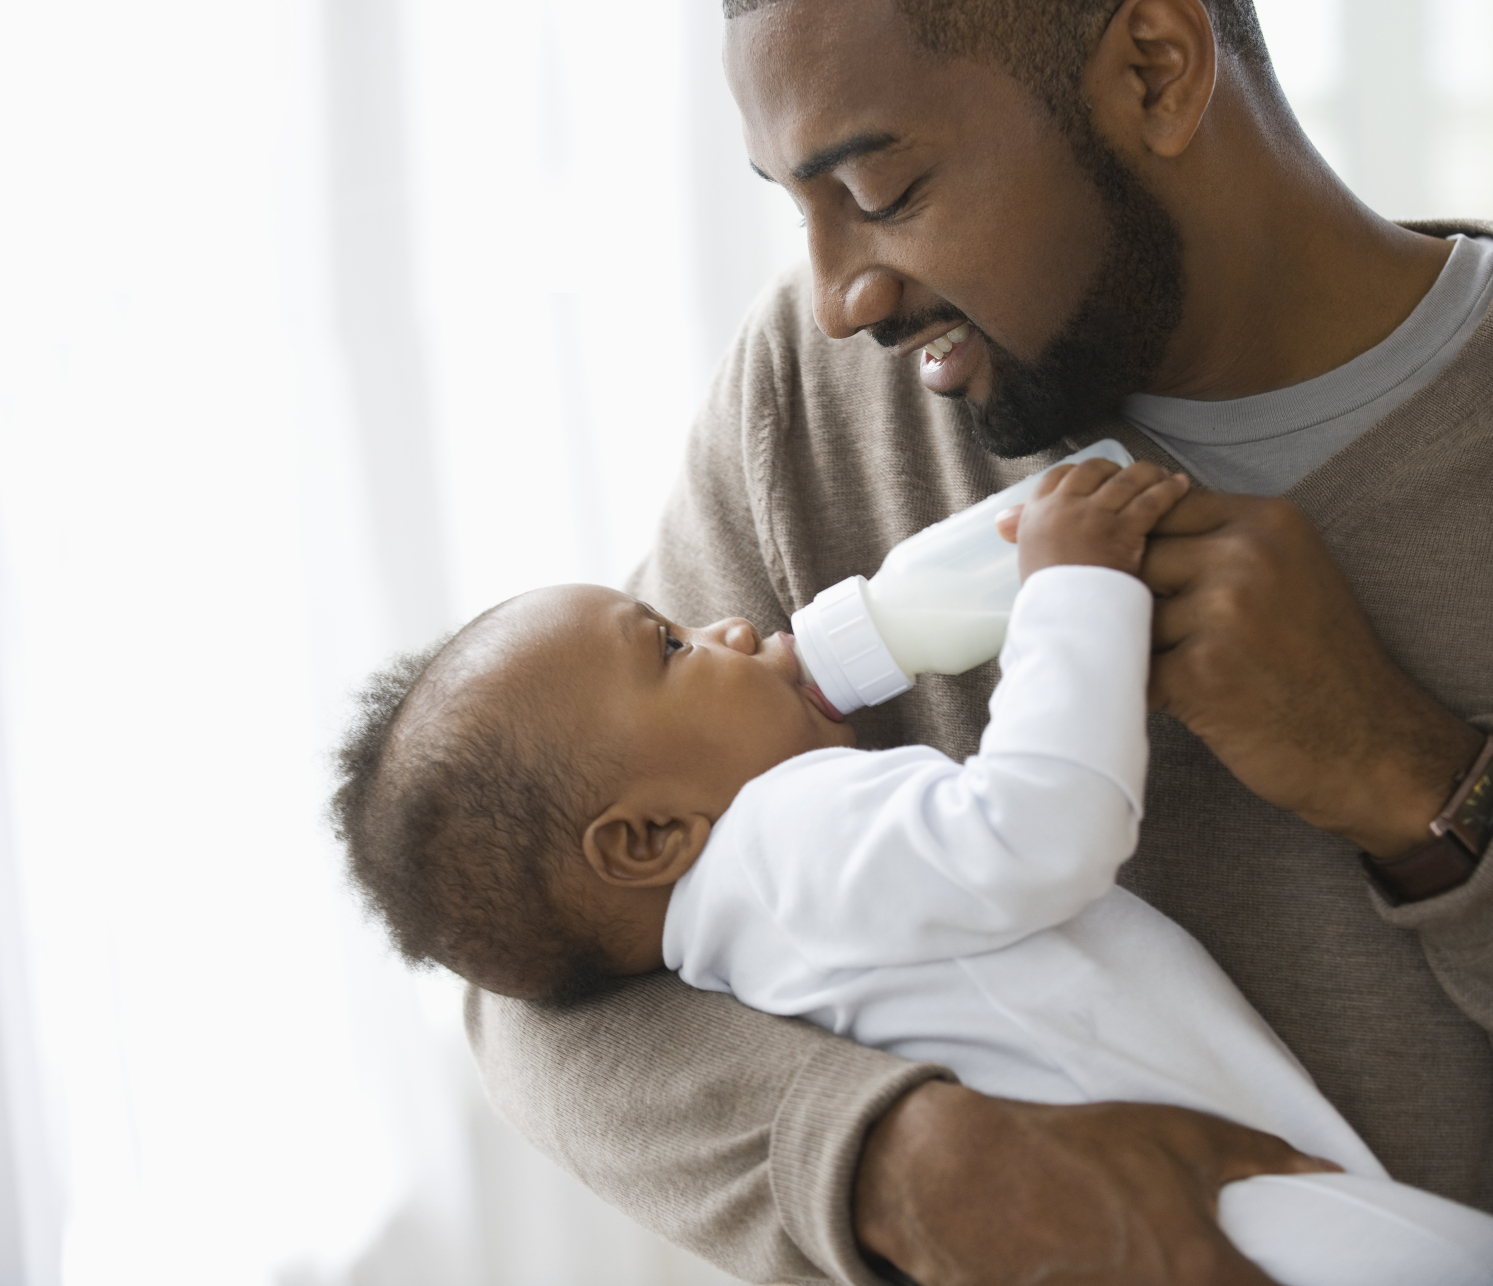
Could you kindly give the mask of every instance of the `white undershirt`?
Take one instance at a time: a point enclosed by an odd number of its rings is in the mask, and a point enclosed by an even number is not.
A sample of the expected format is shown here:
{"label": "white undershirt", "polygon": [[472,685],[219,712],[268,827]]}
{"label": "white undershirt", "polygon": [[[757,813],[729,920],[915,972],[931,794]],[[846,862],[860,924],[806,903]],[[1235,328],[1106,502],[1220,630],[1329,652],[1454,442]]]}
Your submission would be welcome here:
{"label": "white undershirt", "polygon": [[1383,342],[1341,367],[1299,385],[1249,397],[1222,401],[1205,401],[1134,394],[1124,401],[1120,412],[1178,460],[1198,480],[1217,490],[1279,496],[1425,387],[1453,360],[1493,305],[1493,240],[1456,235],[1449,257],[1436,282],[1406,320]]}

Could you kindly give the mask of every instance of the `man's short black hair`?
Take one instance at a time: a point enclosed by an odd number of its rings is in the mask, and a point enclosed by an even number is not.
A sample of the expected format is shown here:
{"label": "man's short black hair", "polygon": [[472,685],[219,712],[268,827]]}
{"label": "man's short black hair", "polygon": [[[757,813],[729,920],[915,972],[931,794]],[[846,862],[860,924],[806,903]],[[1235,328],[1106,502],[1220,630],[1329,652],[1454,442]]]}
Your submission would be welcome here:
{"label": "man's short black hair", "polygon": [[[340,782],[330,804],[334,830],[345,845],[350,878],[405,960],[416,967],[439,964],[489,990],[561,1003],[594,991],[616,972],[602,950],[558,904],[555,889],[566,858],[578,854],[589,786],[586,768],[572,751],[547,736],[546,713],[518,689],[499,702],[475,702],[459,689],[448,690],[440,675],[442,659],[461,647],[466,630],[453,639],[401,657],[371,677],[357,697],[358,712],[335,758]],[[411,718],[414,694],[419,694],[418,715]]]}
{"label": "man's short black hair", "polygon": [[[1124,0],[893,0],[918,44],[938,58],[964,57],[997,63],[1030,89],[1064,123],[1080,109],[1082,72],[1108,24]],[[1205,0],[1218,44],[1251,71],[1269,73],[1270,59],[1252,0]],[[775,0],[722,0],[728,20],[761,7]]]}

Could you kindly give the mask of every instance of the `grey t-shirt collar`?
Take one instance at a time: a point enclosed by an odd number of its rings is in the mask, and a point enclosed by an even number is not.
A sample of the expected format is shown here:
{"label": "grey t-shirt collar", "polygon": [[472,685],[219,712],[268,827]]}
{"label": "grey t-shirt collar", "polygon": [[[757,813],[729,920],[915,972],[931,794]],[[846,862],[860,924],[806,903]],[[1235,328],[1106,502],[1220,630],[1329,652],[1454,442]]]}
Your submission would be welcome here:
{"label": "grey t-shirt collar", "polygon": [[1455,235],[1451,255],[1434,285],[1404,322],[1380,344],[1341,367],[1298,385],[1245,398],[1221,401],[1202,401],[1134,394],[1123,402],[1120,412],[1183,464],[1199,481],[1219,489],[1260,494],[1281,494],[1428,384],[1452,360],[1493,304],[1493,240]]}

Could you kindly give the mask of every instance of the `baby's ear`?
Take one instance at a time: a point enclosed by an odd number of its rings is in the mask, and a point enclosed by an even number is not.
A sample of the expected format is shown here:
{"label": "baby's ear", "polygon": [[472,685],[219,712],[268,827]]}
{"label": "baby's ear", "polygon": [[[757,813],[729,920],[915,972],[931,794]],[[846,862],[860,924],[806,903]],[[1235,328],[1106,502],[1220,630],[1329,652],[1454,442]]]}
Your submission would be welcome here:
{"label": "baby's ear", "polygon": [[704,848],[712,828],[709,819],[697,813],[678,817],[653,815],[626,804],[613,804],[588,825],[583,836],[583,849],[588,865],[604,882],[620,887],[644,888],[671,885],[690,869]]}

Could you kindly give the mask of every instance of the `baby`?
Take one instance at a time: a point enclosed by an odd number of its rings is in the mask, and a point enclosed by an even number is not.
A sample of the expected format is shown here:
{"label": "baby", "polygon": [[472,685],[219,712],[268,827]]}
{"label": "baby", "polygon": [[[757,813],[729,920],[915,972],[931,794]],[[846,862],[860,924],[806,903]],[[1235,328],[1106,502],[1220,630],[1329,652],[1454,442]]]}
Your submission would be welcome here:
{"label": "baby", "polygon": [[1186,480],[1151,465],[1094,461],[1054,471],[1015,517],[1022,580],[979,753],[961,765],[927,746],[858,752],[850,726],[803,677],[790,635],[763,636],[741,618],[690,630],[625,594],[579,585],[536,591],[489,610],[433,654],[382,677],[365,696],[365,717],[342,751],[343,782],[333,805],[355,878],[408,960],[440,962],[484,988],[513,996],[564,1002],[615,978],[668,966],[693,986],[727,992],[763,1011],[802,1018],[865,1044],[950,1067],[967,1086],[1003,1097],[1053,1103],[1123,1100],[1171,1103],[1225,1116],[1343,1165],[1347,1173],[1256,1177],[1226,1187],[1219,1220],[1239,1248],[1285,1286],[1493,1283],[1493,1218],[1390,1181],[1381,1165],[1201,946],[1173,922],[1114,884],[1135,844],[1144,789],[1151,596],[1138,577],[1149,531],[1186,491]]}

